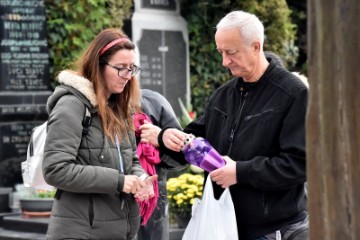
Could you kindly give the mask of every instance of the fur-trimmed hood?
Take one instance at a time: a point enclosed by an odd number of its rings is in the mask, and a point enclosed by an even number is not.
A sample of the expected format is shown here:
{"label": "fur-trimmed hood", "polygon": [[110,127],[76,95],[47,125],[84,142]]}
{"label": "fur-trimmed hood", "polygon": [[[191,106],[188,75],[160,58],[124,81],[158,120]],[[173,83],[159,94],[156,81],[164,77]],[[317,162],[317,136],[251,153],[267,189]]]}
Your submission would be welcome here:
{"label": "fur-trimmed hood", "polygon": [[60,84],[49,98],[47,104],[47,110],[49,114],[53,108],[61,97],[67,94],[71,93],[76,96],[84,102],[90,108],[96,108],[98,104],[95,93],[93,88],[93,84],[87,79],[81,76],[77,73],[73,71],[69,70],[65,70],[59,73],[57,80]]}
{"label": "fur-trimmed hood", "polygon": [[75,72],[67,70],[63,70],[58,76],[58,79],[59,83],[69,86],[74,88],[83,94],[90,102],[94,107],[97,106],[97,102],[96,97],[94,90],[93,85],[89,80],[79,75]]}

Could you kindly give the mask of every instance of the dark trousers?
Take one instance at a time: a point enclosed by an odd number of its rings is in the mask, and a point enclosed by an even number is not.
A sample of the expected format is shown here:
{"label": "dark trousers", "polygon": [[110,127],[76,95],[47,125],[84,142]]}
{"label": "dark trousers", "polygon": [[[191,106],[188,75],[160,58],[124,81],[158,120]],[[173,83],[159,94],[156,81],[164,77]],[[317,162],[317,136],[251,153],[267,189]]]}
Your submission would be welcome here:
{"label": "dark trousers", "polygon": [[309,225],[308,221],[308,217],[305,218],[305,219],[299,222],[292,224],[284,226],[284,227],[277,231],[263,236],[251,239],[249,240],[308,240]]}

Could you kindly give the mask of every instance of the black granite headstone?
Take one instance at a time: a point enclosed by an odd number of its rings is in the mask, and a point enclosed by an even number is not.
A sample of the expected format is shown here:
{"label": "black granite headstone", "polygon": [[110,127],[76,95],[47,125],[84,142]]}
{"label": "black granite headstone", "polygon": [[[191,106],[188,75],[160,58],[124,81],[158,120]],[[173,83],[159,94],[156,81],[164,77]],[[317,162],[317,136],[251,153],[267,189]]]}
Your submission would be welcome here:
{"label": "black granite headstone", "polygon": [[139,64],[142,69],[140,73],[140,82],[141,88],[149,89],[159,92],[169,101],[178,117],[182,115],[178,99],[181,98],[184,103],[189,103],[189,72],[187,26],[185,20],[180,16],[178,7],[179,5],[177,0],[137,0],[135,3],[135,11],[132,20],[132,38],[139,48],[140,56],[140,60]]}
{"label": "black granite headstone", "polygon": [[1,48],[1,76],[0,91],[25,91],[30,90],[35,91],[49,89],[49,56],[47,46],[45,12],[44,1],[35,0],[19,1],[0,1],[0,8],[1,22],[0,26]]}
{"label": "black granite headstone", "polygon": [[45,106],[47,98],[51,93],[50,89],[49,70],[49,58],[46,29],[46,21],[44,0],[28,0],[24,1],[10,0],[0,0],[0,77],[0,186],[12,186],[16,183],[22,183],[21,175],[20,162],[25,160],[27,146],[31,131],[34,127],[47,118]]}
{"label": "black granite headstone", "polygon": [[[168,46],[169,49],[166,53],[166,57],[165,64],[166,66],[165,77],[167,81],[165,92],[165,96],[169,99],[171,98],[171,103],[174,109],[178,114],[179,117],[181,112],[180,107],[178,100],[180,97],[185,103],[184,98],[187,91],[187,62],[188,58],[186,48],[187,50],[187,45],[184,40],[182,32],[178,31],[165,31],[165,46]],[[171,64],[167,64],[168,60],[166,59],[171,59]]]}
{"label": "black granite headstone", "polygon": [[[141,81],[141,87],[144,88],[156,91],[163,94],[165,90],[165,81],[163,80],[164,70],[163,61],[165,57],[165,51],[159,51],[159,47],[161,47],[163,31],[155,30],[143,30],[142,38],[139,40],[138,46],[141,52],[140,59],[140,65],[142,69],[140,73]],[[158,43],[157,45],[154,43]]]}
{"label": "black granite headstone", "polygon": [[142,36],[138,44],[141,53],[140,58],[140,65],[142,68],[141,75],[141,87],[159,92],[167,99],[173,107],[176,113],[181,112],[177,98],[183,98],[186,92],[186,44],[182,36],[182,31],[176,31],[144,30]]}

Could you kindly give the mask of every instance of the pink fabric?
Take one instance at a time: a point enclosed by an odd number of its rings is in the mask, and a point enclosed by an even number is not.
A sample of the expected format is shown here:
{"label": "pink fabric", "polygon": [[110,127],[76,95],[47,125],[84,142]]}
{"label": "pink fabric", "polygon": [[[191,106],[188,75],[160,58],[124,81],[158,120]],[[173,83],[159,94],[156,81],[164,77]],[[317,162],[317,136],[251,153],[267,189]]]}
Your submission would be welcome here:
{"label": "pink fabric", "polygon": [[[140,163],[144,170],[151,176],[156,174],[155,164],[161,163],[160,157],[159,150],[152,145],[148,143],[144,143],[140,142],[137,147],[136,153],[139,158]],[[158,182],[157,180],[153,182],[154,192],[154,197],[147,200],[140,202],[139,200],[138,202],[140,209],[140,213],[142,217],[143,221],[142,221],[141,225],[146,225],[147,221],[151,216],[156,207],[159,195],[158,186]],[[136,137],[140,137],[141,132],[138,128],[143,124],[145,120],[151,123],[150,118],[146,114],[142,113],[135,113],[133,117],[134,118],[135,132]]]}

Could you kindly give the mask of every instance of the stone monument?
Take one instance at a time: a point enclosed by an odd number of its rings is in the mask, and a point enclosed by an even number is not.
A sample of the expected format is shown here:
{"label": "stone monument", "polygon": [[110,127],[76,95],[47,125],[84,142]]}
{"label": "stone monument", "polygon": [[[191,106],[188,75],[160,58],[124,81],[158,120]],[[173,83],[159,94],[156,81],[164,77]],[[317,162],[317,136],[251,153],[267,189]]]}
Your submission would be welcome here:
{"label": "stone monument", "polygon": [[20,162],[25,160],[26,152],[30,134],[34,126],[47,119],[46,109],[45,105],[48,97],[51,93],[49,75],[49,57],[47,41],[46,26],[45,8],[43,0],[12,1],[8,0],[0,0],[0,33],[1,37],[0,50],[0,152],[0,186],[8,186],[12,187],[15,183],[22,183]]}
{"label": "stone monument", "polygon": [[180,97],[185,104],[189,104],[190,100],[189,71],[189,56],[187,23],[180,15],[178,0],[134,0],[135,10],[131,21],[132,27],[132,40],[138,46],[140,54],[139,64],[142,69],[140,76],[140,83],[142,88],[150,89],[159,92],[169,101],[178,117],[182,116],[178,99]]}

